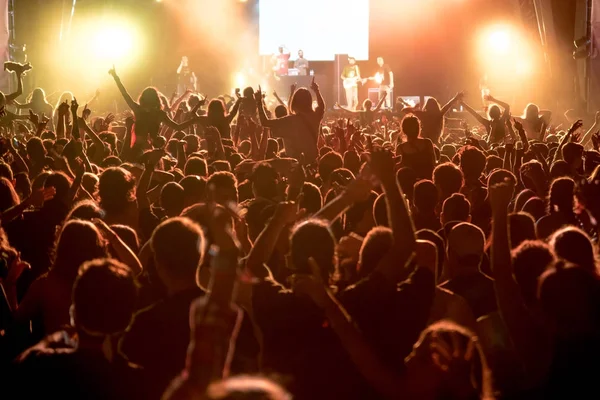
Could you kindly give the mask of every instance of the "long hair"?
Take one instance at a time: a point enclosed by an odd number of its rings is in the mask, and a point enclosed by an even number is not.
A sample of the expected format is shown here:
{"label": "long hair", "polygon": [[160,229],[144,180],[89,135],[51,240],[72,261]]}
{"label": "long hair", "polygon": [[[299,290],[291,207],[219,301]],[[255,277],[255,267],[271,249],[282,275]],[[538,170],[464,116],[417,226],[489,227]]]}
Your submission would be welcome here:
{"label": "long hair", "polygon": [[210,118],[221,118],[225,117],[226,112],[224,103],[222,100],[218,99],[214,99],[212,100],[211,100],[208,106],[207,115]]}
{"label": "long hair", "polygon": [[28,101],[33,104],[39,105],[40,104],[47,104],[46,96],[45,91],[41,88],[38,87],[33,90],[29,96],[29,100]]}
{"label": "long hair", "polygon": [[7,178],[3,177],[0,180],[0,212],[4,212],[9,209],[19,204],[19,198],[11,182]]}
{"label": "long hair", "polygon": [[525,107],[524,112],[522,118],[525,119],[529,120],[536,119],[539,117],[539,108],[536,104],[532,103],[530,103]]}
{"label": "long hair", "polygon": [[294,114],[303,113],[308,113],[313,112],[312,103],[312,96],[309,90],[305,88],[298,88],[294,93],[291,100],[290,105],[291,110]]}
{"label": "long hair", "polygon": [[427,101],[424,108],[424,111],[431,112],[441,112],[441,108],[439,103],[437,99],[433,97],[430,97]]}
{"label": "long hair", "polygon": [[60,105],[60,104],[65,102],[66,101],[70,103],[72,101],[74,97],[73,93],[69,91],[66,91],[62,93],[57,103],[54,108],[57,109]]}
{"label": "long hair", "polygon": [[138,102],[141,107],[148,109],[153,109],[158,110],[162,109],[162,103],[160,99],[160,95],[158,91],[155,87],[148,87],[143,90],[138,99]]}

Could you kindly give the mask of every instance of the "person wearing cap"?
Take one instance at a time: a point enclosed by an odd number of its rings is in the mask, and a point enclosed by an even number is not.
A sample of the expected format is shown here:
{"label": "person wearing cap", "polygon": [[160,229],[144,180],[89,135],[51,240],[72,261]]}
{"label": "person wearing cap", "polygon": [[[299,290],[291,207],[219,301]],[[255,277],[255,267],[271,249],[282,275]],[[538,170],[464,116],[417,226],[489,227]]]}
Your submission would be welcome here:
{"label": "person wearing cap", "polygon": [[449,279],[440,286],[463,297],[471,307],[475,318],[489,314],[497,310],[493,280],[482,273],[479,268],[484,255],[485,235],[479,227],[467,222],[463,222],[454,226],[449,232],[446,243],[446,251],[447,255],[446,272]]}

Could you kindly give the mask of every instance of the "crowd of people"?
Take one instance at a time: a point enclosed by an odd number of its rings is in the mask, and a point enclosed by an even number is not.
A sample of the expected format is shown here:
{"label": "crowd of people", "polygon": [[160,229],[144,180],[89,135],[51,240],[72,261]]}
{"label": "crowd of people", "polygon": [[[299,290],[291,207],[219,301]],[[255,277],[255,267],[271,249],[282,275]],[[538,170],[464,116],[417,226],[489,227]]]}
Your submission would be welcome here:
{"label": "crowd of people", "polygon": [[[269,111],[262,88],[248,87],[235,98],[217,97],[210,100],[191,92],[171,99],[149,86],[134,100],[113,68],[110,72],[129,109],[102,116],[67,92],[54,107],[39,87],[21,104],[22,77],[31,66],[17,66],[12,69],[20,82],[16,93],[0,96],[0,216],[1,398],[128,399],[489,399],[596,398],[600,350],[600,283],[597,258],[600,209],[600,118],[575,109],[559,116],[530,103],[521,117],[512,116],[510,105],[491,97],[487,115],[468,106],[462,91],[442,107],[433,97],[423,106],[384,110],[369,103],[346,118],[328,111],[316,81],[308,88],[292,88],[290,100]],[[444,122],[448,111],[460,104],[473,115],[479,125],[450,130]]]}

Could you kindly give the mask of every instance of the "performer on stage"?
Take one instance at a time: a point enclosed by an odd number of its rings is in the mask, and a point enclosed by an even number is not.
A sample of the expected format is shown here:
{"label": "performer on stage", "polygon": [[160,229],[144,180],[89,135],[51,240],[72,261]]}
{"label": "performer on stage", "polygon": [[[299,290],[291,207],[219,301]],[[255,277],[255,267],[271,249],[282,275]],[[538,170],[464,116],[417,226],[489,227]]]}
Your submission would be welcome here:
{"label": "performer on stage", "polygon": [[392,108],[392,91],[394,87],[394,80],[393,73],[388,65],[384,63],[384,59],[381,57],[377,57],[377,63],[379,67],[376,74],[376,80],[379,84],[379,99],[385,96],[384,108]]}
{"label": "performer on stage", "polygon": [[276,76],[284,76],[288,74],[289,65],[288,65],[290,57],[290,53],[283,45],[278,48],[278,53],[273,56],[275,66],[273,68]]}
{"label": "performer on stage", "polygon": [[294,63],[294,69],[295,67],[298,71],[299,76],[304,76],[308,75],[309,63],[304,57],[303,50],[299,50],[298,53],[298,58]]}
{"label": "performer on stage", "polygon": [[194,72],[190,70],[188,58],[187,56],[183,56],[181,60],[180,64],[177,70],[178,78],[178,94],[181,95],[188,90],[196,91],[197,79]]}
{"label": "performer on stage", "polygon": [[356,61],[354,57],[348,57],[348,65],[346,65],[342,73],[341,77],[345,91],[346,95],[347,108],[352,111],[356,110],[358,103],[358,82],[361,81],[360,72],[359,68],[356,64]]}

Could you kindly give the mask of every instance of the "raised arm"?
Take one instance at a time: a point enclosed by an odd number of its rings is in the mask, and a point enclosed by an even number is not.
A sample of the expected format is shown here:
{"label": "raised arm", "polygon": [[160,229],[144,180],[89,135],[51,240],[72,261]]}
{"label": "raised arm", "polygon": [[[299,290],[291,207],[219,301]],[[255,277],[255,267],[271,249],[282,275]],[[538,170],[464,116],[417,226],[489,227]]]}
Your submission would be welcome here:
{"label": "raised arm", "polygon": [[6,103],[8,104],[13,101],[21,95],[22,95],[23,91],[23,75],[26,71],[31,69],[31,67],[28,63],[24,65],[19,65],[19,68],[18,68],[14,70],[17,76],[18,85],[17,89],[14,93],[7,95],[6,96]]}
{"label": "raised arm", "polygon": [[199,120],[198,117],[192,117],[182,123],[178,123],[173,120],[166,112],[162,112],[162,121],[165,125],[174,130],[179,131],[184,130],[193,125],[198,123]]}
{"label": "raised arm", "polygon": [[231,123],[238,113],[241,104],[241,100],[239,99],[237,99],[233,107],[229,113],[226,118],[228,124],[232,124]]}
{"label": "raised arm", "polygon": [[323,115],[325,111],[325,104],[324,99],[320,91],[319,86],[315,81],[314,76],[311,84],[311,88],[315,93],[317,100],[318,105],[317,110],[321,115]]}
{"label": "raised arm", "polygon": [[461,101],[464,96],[464,94],[463,92],[459,92],[446,104],[442,107],[441,111],[442,115],[444,115],[451,109],[452,105],[459,101]]}
{"label": "raised arm", "polygon": [[374,110],[375,113],[379,112],[381,108],[387,97],[387,92],[383,92],[381,98],[376,106]]}
{"label": "raised arm", "polygon": [[[335,106],[341,110],[346,113],[349,113],[354,115],[358,115],[363,111],[357,111],[351,110],[343,106],[338,103],[336,103]],[[385,102],[385,97],[382,97],[382,102],[381,100],[379,104],[381,104],[384,100]]]}
{"label": "raised arm", "polygon": [[552,164],[557,161],[563,159],[562,150],[564,146],[573,134],[576,131],[580,128],[581,128],[583,124],[583,120],[577,120],[577,121],[573,123],[573,124],[568,131],[563,137],[559,143],[553,159]]}
{"label": "raised arm", "polygon": [[462,104],[462,105],[467,111],[470,114],[482,125],[487,129],[489,129],[490,125],[490,121],[487,119],[483,117],[475,110],[466,103],[464,101],[460,103]]}
{"label": "raised arm", "polygon": [[497,99],[491,96],[488,96],[488,100],[497,104],[503,108],[504,110],[504,114],[507,114],[509,111],[510,113],[510,105],[507,103]]}
{"label": "raised arm", "polygon": [[109,72],[109,73],[113,78],[119,90],[127,104],[134,113],[139,109],[139,104],[134,101],[131,97],[122,83],[116,72],[115,68],[113,67]]}
{"label": "raised arm", "polygon": [[600,111],[595,113],[595,118],[594,123],[584,135],[580,143],[585,148],[591,140],[592,134],[597,131],[599,126],[600,126]]}
{"label": "raised arm", "polygon": [[351,206],[355,203],[365,201],[368,197],[371,191],[371,182],[363,177],[359,176],[354,181],[350,182],[343,192],[334,199],[328,203],[315,214],[315,218],[323,219],[329,221],[332,223],[336,220]]}

